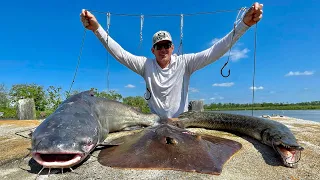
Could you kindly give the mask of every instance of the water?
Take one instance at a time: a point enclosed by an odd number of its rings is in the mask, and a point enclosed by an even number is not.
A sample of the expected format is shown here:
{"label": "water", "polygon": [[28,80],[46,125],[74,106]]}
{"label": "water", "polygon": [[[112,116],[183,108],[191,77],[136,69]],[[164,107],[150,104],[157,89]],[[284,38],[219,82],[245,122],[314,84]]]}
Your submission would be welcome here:
{"label": "water", "polygon": [[[282,115],[286,116],[300,119],[313,121],[318,122],[320,122],[320,110],[254,110],[253,112],[253,116],[260,117],[263,115],[270,115],[274,114],[278,115]],[[220,111],[223,112],[236,114],[247,115],[252,115],[252,110],[240,110],[238,111]]]}

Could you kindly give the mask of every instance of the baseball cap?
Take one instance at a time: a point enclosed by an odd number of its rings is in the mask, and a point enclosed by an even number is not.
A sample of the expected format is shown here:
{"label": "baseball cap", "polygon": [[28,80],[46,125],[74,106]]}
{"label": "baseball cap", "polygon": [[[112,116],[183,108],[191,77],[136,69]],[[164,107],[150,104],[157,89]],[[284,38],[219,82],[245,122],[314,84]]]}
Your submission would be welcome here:
{"label": "baseball cap", "polygon": [[168,40],[168,41],[172,42],[172,38],[169,32],[165,31],[161,31],[163,30],[156,32],[153,36],[152,41],[152,45],[154,45],[159,42],[164,40]]}

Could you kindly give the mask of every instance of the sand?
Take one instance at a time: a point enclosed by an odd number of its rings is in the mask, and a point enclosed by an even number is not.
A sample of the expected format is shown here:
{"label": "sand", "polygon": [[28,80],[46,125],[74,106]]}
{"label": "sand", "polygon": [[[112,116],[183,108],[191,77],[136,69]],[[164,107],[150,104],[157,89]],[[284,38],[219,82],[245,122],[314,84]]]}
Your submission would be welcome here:
{"label": "sand", "polygon": [[[188,130],[222,137],[240,142],[244,147],[234,155],[225,165],[220,176],[203,174],[192,172],[186,172],[170,170],[146,170],[120,169],[102,166],[98,163],[96,157],[100,151],[95,151],[89,159],[78,167],[63,173],[58,169],[51,170],[50,176],[48,176],[48,170],[43,170],[38,179],[134,179],[221,179],[225,180],[234,179],[284,179],[288,180],[305,179],[320,179],[320,146],[320,123],[287,117],[283,118],[276,118],[276,120],[288,126],[295,135],[298,141],[305,149],[302,153],[298,168],[294,169],[288,168],[283,166],[279,158],[272,148],[262,144],[257,141],[245,136],[237,136],[229,133],[198,128],[193,128]],[[34,162],[30,157],[22,158],[29,153],[27,149],[30,147],[30,140],[16,135],[15,132],[25,130],[36,127],[41,122],[36,120],[32,121],[0,121],[0,179],[20,180],[21,179],[35,179],[41,167]],[[112,134],[108,138],[108,140],[125,135],[133,132],[121,132]],[[20,133],[27,136],[28,131]]]}

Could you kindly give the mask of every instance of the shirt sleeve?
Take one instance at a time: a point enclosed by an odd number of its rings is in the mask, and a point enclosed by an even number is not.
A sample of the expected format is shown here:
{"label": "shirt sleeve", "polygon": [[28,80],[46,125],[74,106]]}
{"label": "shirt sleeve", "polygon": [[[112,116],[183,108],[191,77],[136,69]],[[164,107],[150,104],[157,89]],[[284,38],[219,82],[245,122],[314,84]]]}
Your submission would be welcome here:
{"label": "shirt sleeve", "polygon": [[94,33],[96,36],[111,55],[119,62],[135,72],[141,75],[143,75],[144,70],[143,72],[145,61],[146,63],[147,58],[142,56],[137,56],[132,54],[124,49],[113,39],[108,34],[103,28],[104,27],[100,26],[99,27]]}
{"label": "shirt sleeve", "polygon": [[190,74],[191,74],[197,70],[198,70],[215,61],[224,55],[230,48],[246,31],[246,30],[250,28],[242,21],[235,27],[235,31],[233,31],[234,29],[221,39],[209,48],[203,51],[196,53],[187,54],[183,55],[182,59],[184,59],[187,65],[185,66],[187,67]]}

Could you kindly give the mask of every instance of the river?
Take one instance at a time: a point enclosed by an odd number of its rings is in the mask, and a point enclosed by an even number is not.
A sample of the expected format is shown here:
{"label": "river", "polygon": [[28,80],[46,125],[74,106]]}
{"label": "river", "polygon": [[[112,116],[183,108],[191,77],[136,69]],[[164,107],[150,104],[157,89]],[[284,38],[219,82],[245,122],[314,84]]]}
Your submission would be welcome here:
{"label": "river", "polygon": [[[254,110],[253,112],[253,116],[261,117],[263,115],[271,115],[273,114],[286,116],[300,119],[313,121],[318,122],[320,122],[320,110]],[[236,110],[234,111],[220,111],[223,112],[236,114],[247,115],[252,115],[252,110]]]}

